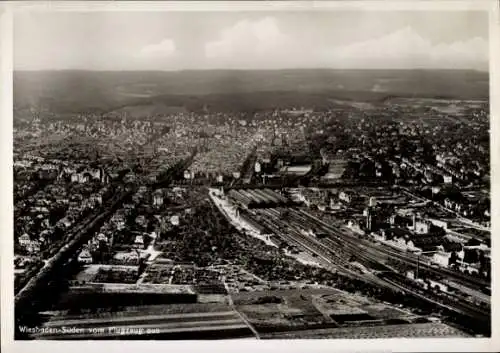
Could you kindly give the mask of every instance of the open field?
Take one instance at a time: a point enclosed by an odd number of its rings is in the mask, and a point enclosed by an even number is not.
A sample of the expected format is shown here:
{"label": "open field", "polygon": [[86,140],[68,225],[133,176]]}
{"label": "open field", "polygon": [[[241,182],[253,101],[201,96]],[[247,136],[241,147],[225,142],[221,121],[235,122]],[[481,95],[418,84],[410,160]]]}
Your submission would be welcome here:
{"label": "open field", "polygon": [[[414,326],[418,323],[422,324],[428,322],[427,318],[416,315],[385,303],[377,303],[365,297],[333,289],[306,289],[301,291],[293,290],[282,290],[246,293],[239,293],[232,296],[237,309],[244,314],[256,330],[264,334],[275,332],[298,331],[294,333],[284,333],[285,337],[291,336],[300,338],[302,334],[297,332],[306,332],[304,338],[308,335],[311,329],[341,328],[345,326],[345,331],[319,331],[313,335],[340,338],[347,331],[347,338],[361,338],[386,337],[402,337],[395,330],[379,328],[394,325],[400,326],[414,336],[424,335],[437,336],[444,336],[453,335],[454,331],[446,325],[430,326]],[[354,326],[367,328],[365,330],[350,328]],[[276,334],[276,338],[281,338],[281,334]],[[368,333],[373,328],[373,334]]]}
{"label": "open field", "polygon": [[262,338],[287,339],[299,338],[332,339],[364,339],[387,338],[413,338],[417,337],[422,338],[437,337],[435,338],[454,337],[469,337],[465,333],[441,323],[420,323],[422,324],[399,325],[360,327],[338,328],[328,329],[306,330],[299,331],[263,334]]}
{"label": "open field", "polygon": [[52,312],[54,320],[61,320],[63,317],[68,320],[86,319],[93,318],[112,318],[131,317],[141,315],[175,315],[180,314],[203,313],[221,312],[231,310],[229,305],[217,303],[209,303],[205,304],[201,303],[188,303],[184,304],[153,305],[133,306],[127,306],[122,308],[118,311],[109,311],[101,310],[98,312],[88,310],[84,311],[80,314],[70,314],[66,311]]}
{"label": "open field", "polygon": [[[36,338],[57,339],[111,338],[117,336],[148,337],[152,335],[166,335],[175,340],[177,335],[189,333],[193,335],[209,331],[219,331],[223,334],[234,334],[228,332],[246,330],[249,336],[249,330],[239,315],[233,311],[222,311],[224,312],[205,313],[163,314],[126,316],[122,317],[92,318],[72,320],[63,317],[56,320],[49,321],[42,327],[47,331],[35,334]],[[64,331],[71,328],[71,332]]]}

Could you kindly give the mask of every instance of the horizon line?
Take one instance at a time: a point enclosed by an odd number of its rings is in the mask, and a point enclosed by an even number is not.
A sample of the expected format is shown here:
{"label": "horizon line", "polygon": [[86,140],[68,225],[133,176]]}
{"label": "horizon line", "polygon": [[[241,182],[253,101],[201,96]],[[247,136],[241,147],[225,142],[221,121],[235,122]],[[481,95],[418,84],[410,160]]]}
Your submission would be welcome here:
{"label": "horizon line", "polygon": [[269,68],[265,69],[245,68],[220,68],[198,69],[175,69],[171,70],[165,69],[125,69],[121,70],[111,69],[80,69],[76,68],[72,69],[57,69],[53,68],[41,69],[13,69],[12,72],[76,72],[74,71],[83,72],[163,72],[167,73],[188,72],[197,72],[220,71],[245,71],[249,72],[254,71],[306,71],[310,70],[329,71],[471,71],[485,73],[489,73],[489,68],[485,69],[465,68],[331,68],[319,67],[317,68]]}

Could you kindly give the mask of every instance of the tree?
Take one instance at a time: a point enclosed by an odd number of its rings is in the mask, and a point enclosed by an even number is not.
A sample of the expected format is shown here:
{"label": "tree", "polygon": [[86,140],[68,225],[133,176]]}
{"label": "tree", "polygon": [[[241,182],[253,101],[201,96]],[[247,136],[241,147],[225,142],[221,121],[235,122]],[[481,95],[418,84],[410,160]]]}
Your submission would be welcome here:
{"label": "tree", "polygon": [[471,263],[477,263],[479,260],[478,254],[476,250],[474,249],[466,249],[464,252],[464,262]]}
{"label": "tree", "polygon": [[449,259],[448,265],[451,266],[455,265],[457,263],[458,259],[458,255],[456,251],[453,251],[451,254],[450,258]]}
{"label": "tree", "polygon": [[469,246],[478,246],[482,243],[478,240],[479,239],[473,238],[469,240],[466,245]]}
{"label": "tree", "polygon": [[479,258],[478,258],[480,265],[480,272],[487,272],[487,270],[488,262],[486,257],[484,253],[484,251],[480,251],[479,254]]}

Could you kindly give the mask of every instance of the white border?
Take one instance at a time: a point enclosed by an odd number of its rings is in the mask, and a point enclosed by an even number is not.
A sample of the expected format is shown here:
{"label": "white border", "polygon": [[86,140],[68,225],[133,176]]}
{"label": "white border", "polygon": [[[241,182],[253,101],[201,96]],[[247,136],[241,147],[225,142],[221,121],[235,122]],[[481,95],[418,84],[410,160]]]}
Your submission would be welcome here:
{"label": "white border", "polygon": [[321,0],[314,1],[192,1],[94,1],[90,2],[78,1],[44,1],[36,2],[24,1],[14,2],[10,5],[17,9],[60,11],[180,11],[212,11],[216,12],[225,11],[239,12],[250,11],[293,11],[316,10],[320,11],[331,10],[365,10],[369,11],[426,10],[460,11],[469,10],[490,10],[495,0],[384,0],[354,0],[350,1],[340,0],[335,1]]}
{"label": "white border", "polygon": [[74,352],[84,352],[89,349],[106,350],[155,351],[159,352],[198,351],[232,352],[236,351],[271,351],[286,350],[290,352],[317,351],[371,351],[376,352],[399,351],[500,351],[499,330],[500,325],[498,303],[500,299],[498,286],[500,276],[493,260],[492,339],[388,339],[366,340],[283,340],[261,341],[252,340],[202,341],[125,341],[94,341],[62,342],[34,341],[29,342],[13,341],[13,280],[12,261],[13,257],[12,218],[12,34],[13,11],[221,11],[331,11],[346,10],[365,11],[430,10],[453,11],[482,10],[490,12],[490,58],[491,150],[492,236],[492,249],[493,259],[500,259],[500,249],[495,238],[500,232],[500,202],[496,195],[500,195],[500,145],[498,141],[500,134],[500,125],[497,121],[500,117],[500,67],[500,14],[498,0],[475,0],[465,1],[445,0],[437,1],[417,0],[411,1],[370,0],[366,1],[290,1],[264,2],[260,1],[236,2],[207,1],[161,2],[103,2],[99,1],[85,2],[75,1],[47,2],[11,2],[0,4],[0,62],[1,66],[0,131],[2,171],[0,175],[0,201],[2,205],[0,212],[1,248],[1,292],[2,336],[1,343],[6,352],[51,352],[70,349]]}

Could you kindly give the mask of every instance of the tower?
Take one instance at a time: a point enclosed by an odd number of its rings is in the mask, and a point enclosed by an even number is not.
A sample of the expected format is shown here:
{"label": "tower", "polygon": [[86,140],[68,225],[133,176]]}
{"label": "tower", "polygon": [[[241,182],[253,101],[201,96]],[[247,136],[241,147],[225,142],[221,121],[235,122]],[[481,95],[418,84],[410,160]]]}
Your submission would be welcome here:
{"label": "tower", "polygon": [[364,214],[366,218],[366,229],[370,231],[372,230],[372,220],[373,216],[372,213],[372,209],[369,207],[364,210]]}
{"label": "tower", "polygon": [[366,227],[370,232],[372,229],[372,214],[370,209],[369,209],[367,217],[367,222]]}

